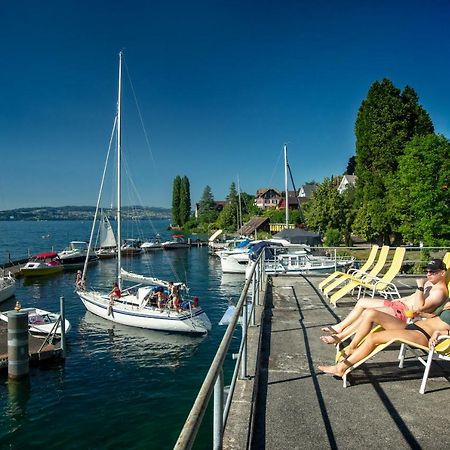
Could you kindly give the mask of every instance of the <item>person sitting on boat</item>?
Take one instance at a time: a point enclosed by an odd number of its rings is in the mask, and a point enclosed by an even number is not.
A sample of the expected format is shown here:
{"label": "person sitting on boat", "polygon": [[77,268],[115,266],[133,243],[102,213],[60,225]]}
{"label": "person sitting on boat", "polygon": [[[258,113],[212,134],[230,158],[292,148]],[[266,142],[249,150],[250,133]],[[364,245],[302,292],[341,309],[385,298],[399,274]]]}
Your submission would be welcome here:
{"label": "person sitting on boat", "polygon": [[157,307],[162,311],[166,305],[167,299],[167,297],[163,289],[160,289],[157,294]]}
{"label": "person sitting on boat", "polygon": [[109,295],[111,303],[115,302],[113,301],[120,298],[121,298],[122,294],[117,282],[113,282],[113,287]]}
{"label": "person sitting on boat", "polygon": [[336,344],[359,329],[360,324],[366,315],[370,314],[373,309],[390,315],[397,319],[400,323],[406,323],[407,319],[404,311],[413,309],[416,316],[427,317],[447,300],[449,294],[446,283],[446,272],[447,268],[441,259],[434,259],[427,263],[426,268],[426,275],[427,279],[416,279],[417,288],[414,294],[397,300],[389,300],[373,298],[363,298],[358,301],[353,309],[345,319],[335,325],[322,328],[322,330],[331,334],[329,335],[320,337],[321,341],[328,344]]}
{"label": "person sitting on boat", "polygon": [[83,279],[82,271],[80,270],[77,271],[76,280],[76,288],[79,290],[85,290],[85,279]]}

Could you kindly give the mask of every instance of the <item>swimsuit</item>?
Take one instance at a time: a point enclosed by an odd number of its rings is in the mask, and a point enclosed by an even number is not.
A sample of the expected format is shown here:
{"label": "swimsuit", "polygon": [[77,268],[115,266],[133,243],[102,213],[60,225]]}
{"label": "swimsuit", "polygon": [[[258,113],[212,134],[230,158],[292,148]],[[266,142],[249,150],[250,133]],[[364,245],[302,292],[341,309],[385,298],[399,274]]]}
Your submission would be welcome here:
{"label": "swimsuit", "polygon": [[394,312],[394,317],[406,323],[407,319],[407,318],[404,313],[406,309],[408,309],[406,305],[402,302],[398,300],[385,300],[384,302],[384,306],[387,307],[391,308]]}
{"label": "swimsuit", "polygon": [[431,337],[427,332],[420,327],[415,324],[417,323],[411,323],[407,325],[405,329],[408,330],[412,330],[421,332],[427,339],[428,342]]}

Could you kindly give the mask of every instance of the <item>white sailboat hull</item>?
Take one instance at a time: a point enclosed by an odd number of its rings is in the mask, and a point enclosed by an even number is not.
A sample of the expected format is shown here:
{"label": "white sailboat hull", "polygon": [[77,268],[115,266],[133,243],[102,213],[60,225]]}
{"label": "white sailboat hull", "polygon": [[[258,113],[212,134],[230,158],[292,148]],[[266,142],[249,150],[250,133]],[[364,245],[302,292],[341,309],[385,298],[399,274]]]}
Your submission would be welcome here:
{"label": "white sailboat hull", "polygon": [[115,301],[110,314],[109,298],[97,292],[91,292],[77,291],[79,296],[87,310],[96,315],[112,322],[130,326],[161,331],[194,334],[206,334],[211,328],[211,324],[205,312],[200,308],[193,308],[192,311],[185,311],[178,313],[176,311],[165,309],[161,311],[157,308],[146,306],[142,307],[133,301],[137,297],[130,295],[125,295],[119,301]]}
{"label": "white sailboat hull", "polygon": [[0,303],[15,295],[16,286],[16,282],[14,278],[10,275],[3,277],[0,278]]}

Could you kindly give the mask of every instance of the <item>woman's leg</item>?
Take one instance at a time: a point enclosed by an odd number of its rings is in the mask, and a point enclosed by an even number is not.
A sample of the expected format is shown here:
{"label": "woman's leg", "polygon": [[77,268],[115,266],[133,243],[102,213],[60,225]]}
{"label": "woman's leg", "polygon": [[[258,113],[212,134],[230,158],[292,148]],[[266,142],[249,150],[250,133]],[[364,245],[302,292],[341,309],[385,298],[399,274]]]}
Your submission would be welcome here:
{"label": "woman's leg", "polygon": [[428,346],[428,341],[424,335],[420,332],[415,330],[393,329],[370,334],[361,346],[358,347],[348,358],[334,366],[319,366],[319,369],[326,373],[328,373],[342,377],[347,369],[363,359],[373,351],[377,345],[388,342],[393,339],[404,339],[424,346]]}
{"label": "woman's leg", "polygon": [[389,309],[384,306],[384,299],[364,298],[363,299],[359,299],[352,311],[351,311],[347,317],[337,324],[332,327],[339,333],[343,331],[347,327],[356,321],[366,309],[374,309],[372,308],[381,309]]}
{"label": "woman's leg", "polygon": [[362,315],[361,321],[359,325],[356,333],[352,341],[348,347],[348,353],[352,353],[356,349],[363,339],[365,337],[369,334],[374,324],[381,325],[386,330],[400,330],[406,328],[406,323],[387,313],[373,309],[370,309],[365,311]]}

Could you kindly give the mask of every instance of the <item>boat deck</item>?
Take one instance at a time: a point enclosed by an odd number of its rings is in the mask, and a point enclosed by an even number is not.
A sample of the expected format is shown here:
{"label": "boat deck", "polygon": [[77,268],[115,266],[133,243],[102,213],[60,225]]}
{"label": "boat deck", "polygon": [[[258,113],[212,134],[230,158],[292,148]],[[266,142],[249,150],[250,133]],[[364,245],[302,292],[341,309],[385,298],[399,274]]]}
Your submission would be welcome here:
{"label": "boat deck", "polygon": [[[40,351],[40,349],[45,339],[35,337],[29,334],[29,347],[30,363],[39,361],[57,359],[61,357],[62,352],[59,340],[55,344],[46,344]],[[0,321],[0,369],[6,369],[8,364],[8,349],[7,345],[8,325],[6,322]]]}

